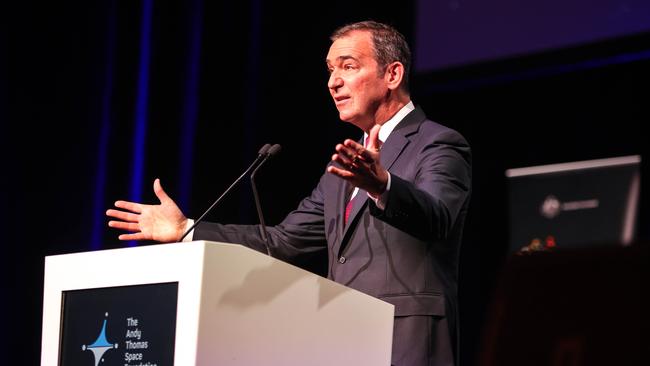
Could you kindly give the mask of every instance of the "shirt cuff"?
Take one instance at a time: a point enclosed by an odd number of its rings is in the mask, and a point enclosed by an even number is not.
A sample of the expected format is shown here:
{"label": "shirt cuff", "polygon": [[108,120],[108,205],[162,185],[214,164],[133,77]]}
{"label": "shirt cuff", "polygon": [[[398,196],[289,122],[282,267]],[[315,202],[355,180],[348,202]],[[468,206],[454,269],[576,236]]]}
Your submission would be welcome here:
{"label": "shirt cuff", "polygon": [[[194,229],[192,229],[192,231],[187,234],[183,239],[182,242],[188,242],[193,241],[193,237]],[[188,219],[184,231],[185,232],[191,228],[194,224],[194,220],[192,219]]]}
{"label": "shirt cuff", "polygon": [[392,174],[388,173],[387,185],[385,190],[382,194],[377,197],[372,196],[370,193],[366,193],[370,199],[372,199],[375,204],[380,210],[384,210],[386,206],[386,202],[388,198],[388,193],[390,189],[391,185],[391,175]]}

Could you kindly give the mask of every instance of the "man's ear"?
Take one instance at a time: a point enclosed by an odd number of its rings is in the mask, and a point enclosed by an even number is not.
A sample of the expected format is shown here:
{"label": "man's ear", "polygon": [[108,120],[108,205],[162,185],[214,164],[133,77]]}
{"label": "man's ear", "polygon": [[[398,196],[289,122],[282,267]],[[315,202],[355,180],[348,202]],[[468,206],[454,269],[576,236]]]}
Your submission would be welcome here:
{"label": "man's ear", "polygon": [[387,83],[389,89],[394,90],[398,89],[402,85],[404,76],[404,65],[400,62],[396,61],[389,64],[386,68],[385,74],[384,76]]}

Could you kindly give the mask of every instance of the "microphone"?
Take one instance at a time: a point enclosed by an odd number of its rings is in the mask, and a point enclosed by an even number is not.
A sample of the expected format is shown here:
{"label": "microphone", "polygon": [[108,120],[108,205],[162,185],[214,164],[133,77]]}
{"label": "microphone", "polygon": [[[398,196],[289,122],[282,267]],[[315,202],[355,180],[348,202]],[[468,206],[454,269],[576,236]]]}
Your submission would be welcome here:
{"label": "microphone", "polygon": [[248,168],[237,178],[217,200],[205,211],[183,235],[178,242],[182,242],[183,240],[203,219],[228,193],[238,182],[242,180],[244,176],[245,176],[262,161],[262,162],[268,159],[268,151],[272,148],[270,144],[266,144],[262,146],[258,152],[258,156]]}
{"label": "microphone", "polygon": [[280,144],[275,144],[270,147],[266,153],[266,155],[263,159],[252,172],[250,178],[255,201],[257,211],[260,223],[262,236],[265,246],[268,255],[272,257],[269,243],[268,239],[268,235],[264,218],[262,211],[258,192],[255,181],[255,177],[258,170],[269,158],[275,155],[280,152],[281,148]]}

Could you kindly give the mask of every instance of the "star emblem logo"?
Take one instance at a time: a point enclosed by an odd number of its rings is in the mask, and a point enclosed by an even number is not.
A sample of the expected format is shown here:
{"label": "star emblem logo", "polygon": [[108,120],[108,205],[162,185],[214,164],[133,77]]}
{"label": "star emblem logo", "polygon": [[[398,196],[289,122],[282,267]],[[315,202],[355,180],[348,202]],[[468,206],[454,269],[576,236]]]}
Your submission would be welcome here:
{"label": "star emblem logo", "polygon": [[93,353],[95,361],[95,366],[98,366],[101,361],[103,361],[103,355],[109,350],[118,348],[118,343],[111,344],[107,341],[106,336],[106,329],[108,313],[105,313],[105,318],[100,332],[96,340],[92,344],[88,345],[82,345],[82,351],[90,351]]}

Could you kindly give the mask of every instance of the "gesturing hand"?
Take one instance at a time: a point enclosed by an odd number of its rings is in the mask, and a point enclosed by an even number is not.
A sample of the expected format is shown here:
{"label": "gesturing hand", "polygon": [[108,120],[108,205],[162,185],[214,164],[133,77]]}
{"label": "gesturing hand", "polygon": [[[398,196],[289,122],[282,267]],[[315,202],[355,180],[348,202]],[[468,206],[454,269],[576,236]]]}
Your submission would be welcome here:
{"label": "gesturing hand", "polygon": [[346,139],[343,144],[337,144],[335,148],[336,152],[332,157],[332,161],[338,164],[340,168],[331,164],[326,171],[348,181],[354,186],[363,189],[373,196],[377,197],[383,193],[386,189],[388,178],[388,171],[380,165],[380,153],[379,149],[380,143],[378,136],[381,125],[375,125],[370,131],[368,135],[368,146],[365,147],[350,139]]}
{"label": "gesturing hand", "polygon": [[180,240],[187,222],[187,219],[176,204],[165,192],[162,188],[159,179],[155,179],[153,186],[154,192],[160,201],[160,205],[149,205],[120,200],[115,202],[115,207],[126,211],[111,209],[107,210],[106,215],[113,218],[118,219],[109,221],[108,226],[119,229],[130,231],[130,234],[122,234],[117,237],[121,240],[153,240],[161,242],[175,242]]}

